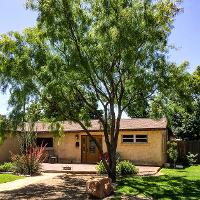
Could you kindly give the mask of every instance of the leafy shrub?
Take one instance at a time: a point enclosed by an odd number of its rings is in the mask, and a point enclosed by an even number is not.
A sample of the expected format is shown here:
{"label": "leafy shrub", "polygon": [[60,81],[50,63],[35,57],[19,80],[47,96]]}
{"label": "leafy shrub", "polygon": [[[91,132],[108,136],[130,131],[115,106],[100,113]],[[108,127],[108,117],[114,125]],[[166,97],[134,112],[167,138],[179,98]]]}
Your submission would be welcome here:
{"label": "leafy shrub", "polygon": [[97,163],[96,167],[98,175],[99,174],[107,174],[107,172],[102,160],[101,161]]}
{"label": "leafy shrub", "polygon": [[122,175],[131,175],[136,174],[138,173],[138,169],[135,167],[136,166],[129,161],[125,160],[123,161],[118,162],[116,168],[117,168],[116,171],[117,169],[117,174]]}
{"label": "leafy shrub", "polygon": [[[96,167],[98,174],[107,174],[107,172],[103,163],[102,158],[101,156],[101,161],[97,163]],[[103,155],[105,160],[106,160],[107,163],[109,163],[109,157],[108,152],[105,152]],[[120,155],[117,151],[116,153],[116,162],[118,163],[120,160]]]}
{"label": "leafy shrub", "polygon": [[170,141],[166,144],[168,144],[168,148],[167,152],[170,159],[173,163],[175,169],[175,166],[178,156],[177,143],[173,141]]}
{"label": "leafy shrub", "polygon": [[190,152],[188,152],[188,155],[186,155],[188,162],[188,163],[190,166],[194,165],[197,161],[198,154],[193,154]]}
{"label": "leafy shrub", "polygon": [[13,163],[9,162],[7,162],[1,165],[0,166],[0,172],[11,172],[13,169]]}
{"label": "leafy shrub", "polygon": [[42,147],[31,147],[24,152],[24,153],[20,155],[16,155],[12,154],[11,157],[12,160],[14,164],[14,172],[27,175],[37,175],[41,173],[41,164],[44,160],[46,156],[45,153],[45,146],[40,146]]}
{"label": "leafy shrub", "polygon": [[[137,174],[138,172],[137,168],[129,161],[120,161],[120,162],[118,161],[116,166],[116,170],[118,175],[130,175]],[[97,163],[96,167],[98,174],[107,174],[106,168],[105,167],[102,161],[98,162],[100,163]]]}

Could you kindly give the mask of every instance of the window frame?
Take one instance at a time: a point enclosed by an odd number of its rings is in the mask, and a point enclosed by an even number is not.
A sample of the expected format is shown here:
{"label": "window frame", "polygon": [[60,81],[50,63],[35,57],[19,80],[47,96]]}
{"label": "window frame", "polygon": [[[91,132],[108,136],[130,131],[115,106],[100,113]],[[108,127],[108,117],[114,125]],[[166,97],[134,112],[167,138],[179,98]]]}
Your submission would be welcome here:
{"label": "window frame", "polygon": [[[53,137],[37,137],[36,139],[36,143],[37,147],[39,144],[38,143],[38,138],[39,140],[43,140],[48,139],[46,140],[51,139],[52,140],[52,142],[51,140],[52,146],[48,146],[48,145],[44,148],[49,149],[53,149],[54,147],[54,141]],[[45,142],[42,144],[45,145]]]}
{"label": "window frame", "polygon": [[[148,144],[148,134],[122,134],[121,137],[121,143],[126,144]],[[137,139],[142,139],[147,140],[143,142],[139,141],[141,142],[137,142]],[[123,140],[127,140],[129,139],[133,141],[128,141],[130,142],[126,141]],[[141,137],[141,138],[138,136],[147,136],[145,137]],[[132,138],[131,137],[125,137],[128,136],[132,136]]]}
{"label": "window frame", "polygon": [[[133,134],[128,135],[130,134],[123,134],[122,137],[122,143],[132,143],[130,144],[135,143],[135,135]],[[125,142],[124,139],[127,140],[129,139],[133,141],[131,142],[132,141],[128,142]],[[133,136],[132,138],[130,137],[125,138],[127,137],[124,138],[124,136]]]}
{"label": "window frame", "polygon": [[[135,143],[145,144],[148,143],[148,134],[135,134]],[[147,140],[143,142],[139,141],[141,142],[137,142],[137,138],[139,140]],[[145,137],[136,137],[138,136],[147,136]]]}

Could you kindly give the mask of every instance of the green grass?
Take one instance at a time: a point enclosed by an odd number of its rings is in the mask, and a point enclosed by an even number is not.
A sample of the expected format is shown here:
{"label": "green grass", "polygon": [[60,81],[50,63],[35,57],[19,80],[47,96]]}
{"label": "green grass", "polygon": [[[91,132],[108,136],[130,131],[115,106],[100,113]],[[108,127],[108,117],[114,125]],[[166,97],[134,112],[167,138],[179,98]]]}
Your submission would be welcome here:
{"label": "green grass", "polygon": [[194,200],[200,199],[200,165],[198,166],[193,166],[183,169],[162,169],[161,172],[163,175],[158,176],[140,177],[132,177],[119,179],[115,199],[116,199],[123,194],[130,194],[136,196],[146,197],[150,197],[154,199],[162,199],[167,200],[171,199],[176,200],[183,199],[187,200],[192,199],[190,200],[196,199]]}
{"label": "green grass", "polygon": [[25,178],[23,176],[19,176],[11,174],[0,174],[0,184],[3,183],[9,182],[20,179]]}

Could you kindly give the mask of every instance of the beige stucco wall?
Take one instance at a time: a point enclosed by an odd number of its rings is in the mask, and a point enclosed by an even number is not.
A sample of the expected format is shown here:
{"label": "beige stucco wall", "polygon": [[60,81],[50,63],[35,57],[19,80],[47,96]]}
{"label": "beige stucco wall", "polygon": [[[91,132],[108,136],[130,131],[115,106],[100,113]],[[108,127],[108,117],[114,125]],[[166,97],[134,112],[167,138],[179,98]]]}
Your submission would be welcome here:
{"label": "beige stucco wall", "polygon": [[[166,141],[167,137],[166,130],[159,130],[155,131],[154,130],[150,131],[121,131],[119,135],[117,152],[119,152],[122,159],[132,160],[135,164],[146,165],[156,165],[161,166],[165,162],[166,158]],[[76,163],[81,163],[81,135],[87,135],[84,133],[66,133],[62,138],[58,139],[54,139],[54,148],[55,152],[58,156],[60,162],[69,163],[71,162]],[[148,134],[148,143],[144,144],[126,144],[122,143],[122,134]],[[40,137],[49,137],[53,135],[45,133],[37,135]],[[104,141],[104,137],[102,137],[103,145],[102,143],[104,152],[106,152],[106,145]],[[102,135],[102,133],[94,132],[93,135]],[[79,141],[79,148],[74,144]],[[78,135],[78,140],[76,136],[76,135]]]}
{"label": "beige stucco wall", "polygon": [[[161,166],[165,162],[166,156],[166,143],[167,135],[166,130],[159,130],[155,131],[154,130],[150,131],[121,131],[119,135],[117,152],[119,152],[122,159],[132,160],[135,164],[146,165],[156,165]],[[67,133],[61,138],[54,138],[54,147],[55,154],[58,154],[59,162],[68,163],[72,162],[73,163],[81,163],[81,135],[87,135],[84,133]],[[10,156],[9,151],[16,152],[18,147],[17,146],[17,142],[16,138],[9,138],[0,146],[0,162],[9,160]],[[148,134],[148,143],[144,144],[126,144],[122,143],[122,134]],[[37,137],[53,137],[52,133],[39,133]],[[102,143],[104,152],[106,152],[106,146],[104,141],[104,137],[102,137],[103,145]],[[102,133],[98,132],[94,132],[93,135],[102,135]],[[76,147],[76,142],[79,142],[79,147]]]}
{"label": "beige stucco wall", "polygon": [[[165,162],[166,156],[166,131],[127,131],[125,132],[121,132],[118,142],[118,146],[117,150],[123,159],[125,159],[132,160],[135,164],[142,165],[156,165],[160,166]],[[133,144],[128,144],[122,143],[122,134],[127,134],[125,135],[132,134],[138,134],[136,135],[143,134],[147,134],[148,138],[148,143],[142,144],[137,143]]]}
{"label": "beige stucco wall", "polygon": [[10,161],[11,153],[11,152],[15,154],[19,152],[19,144],[17,138],[18,137],[8,136],[4,141],[1,145],[0,143],[0,163],[1,163],[5,162]]}
{"label": "beige stucco wall", "polygon": [[[54,149],[55,153],[58,157],[59,158],[59,162],[68,163],[81,163],[81,136],[83,135],[87,135],[84,133],[66,133],[63,137],[59,138],[54,138]],[[53,137],[53,135],[49,133],[41,133],[43,134],[38,134],[38,137]],[[106,146],[104,142],[103,143],[103,149],[106,153]],[[102,133],[94,132],[93,135],[102,135]],[[76,142],[79,142],[79,147],[76,147]],[[102,137],[102,141],[104,141],[104,137]],[[76,136],[78,136],[78,140],[77,138]]]}

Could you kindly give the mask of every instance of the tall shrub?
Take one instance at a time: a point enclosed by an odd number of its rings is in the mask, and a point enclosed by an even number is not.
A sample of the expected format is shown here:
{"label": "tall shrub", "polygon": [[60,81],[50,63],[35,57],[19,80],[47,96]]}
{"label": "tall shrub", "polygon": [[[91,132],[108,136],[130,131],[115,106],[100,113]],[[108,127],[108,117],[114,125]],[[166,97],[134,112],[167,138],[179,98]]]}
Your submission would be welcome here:
{"label": "tall shrub", "polygon": [[44,160],[46,156],[45,153],[45,146],[41,145],[40,147],[29,147],[29,149],[25,149],[27,150],[22,154],[18,154],[16,155],[12,154],[11,157],[11,158],[14,163],[14,171],[17,173],[28,175],[37,175],[41,173],[41,164]]}
{"label": "tall shrub", "polygon": [[173,141],[168,141],[167,145],[168,143],[168,148],[167,152],[170,159],[173,163],[175,169],[176,162],[178,158],[178,156],[177,143]]}

